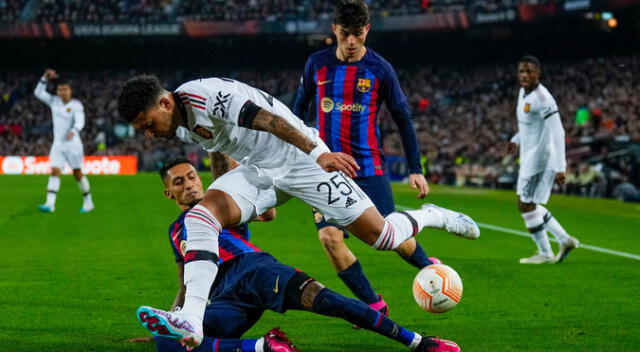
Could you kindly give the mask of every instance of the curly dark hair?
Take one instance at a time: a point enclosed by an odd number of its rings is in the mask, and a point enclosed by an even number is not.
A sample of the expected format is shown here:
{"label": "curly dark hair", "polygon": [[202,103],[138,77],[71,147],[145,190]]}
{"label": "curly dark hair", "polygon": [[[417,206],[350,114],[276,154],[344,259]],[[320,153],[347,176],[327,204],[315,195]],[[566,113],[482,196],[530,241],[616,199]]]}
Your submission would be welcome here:
{"label": "curly dark hair", "polygon": [[184,164],[189,164],[195,167],[190,160],[185,157],[173,157],[175,158],[171,158],[165,162],[162,166],[159,171],[159,174],[163,182],[164,182],[169,170],[173,167],[177,165]]}
{"label": "curly dark hair", "polygon": [[370,21],[368,8],[365,2],[361,0],[342,0],[335,9],[333,23],[349,29],[358,29],[367,25]]}
{"label": "curly dark hair", "polygon": [[132,122],[140,112],[146,111],[154,105],[158,97],[164,90],[156,76],[150,75],[141,75],[130,79],[123,86],[118,97],[118,112],[120,117],[128,122]]}
{"label": "curly dark hair", "polygon": [[541,69],[541,64],[539,60],[539,59],[534,56],[530,55],[526,55],[519,59],[518,63],[522,63],[525,62],[534,64],[540,71]]}

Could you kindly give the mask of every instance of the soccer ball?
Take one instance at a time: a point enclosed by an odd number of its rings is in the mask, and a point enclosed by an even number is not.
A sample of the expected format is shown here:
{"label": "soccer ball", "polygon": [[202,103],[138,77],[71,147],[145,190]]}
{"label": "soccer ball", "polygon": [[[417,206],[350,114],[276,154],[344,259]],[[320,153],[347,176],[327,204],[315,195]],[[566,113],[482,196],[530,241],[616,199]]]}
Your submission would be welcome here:
{"label": "soccer ball", "polygon": [[413,284],[413,295],[418,305],[424,310],[431,313],[441,313],[446,312],[454,308],[459,302],[462,296],[463,290],[462,282],[456,271],[447,265],[439,264],[432,264],[422,269],[417,275]]}

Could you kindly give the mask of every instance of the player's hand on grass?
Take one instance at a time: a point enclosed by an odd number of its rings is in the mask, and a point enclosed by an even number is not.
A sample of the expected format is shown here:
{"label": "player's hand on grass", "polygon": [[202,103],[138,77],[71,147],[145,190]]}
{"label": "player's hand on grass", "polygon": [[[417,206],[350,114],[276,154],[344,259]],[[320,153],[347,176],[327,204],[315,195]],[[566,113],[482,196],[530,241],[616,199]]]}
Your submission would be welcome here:
{"label": "player's hand on grass", "polygon": [[557,172],[555,176],[555,183],[559,185],[564,185],[566,181],[566,174],[563,172]]}
{"label": "player's hand on grass", "polygon": [[509,142],[507,146],[507,153],[512,154],[516,153],[518,145],[516,143],[510,142]]}
{"label": "player's hand on grass", "polygon": [[47,80],[49,80],[56,79],[58,76],[57,72],[55,70],[51,69],[47,69],[43,75]]}
{"label": "player's hand on grass", "polygon": [[357,177],[357,170],[360,170],[360,168],[357,164],[354,158],[344,153],[338,152],[332,153],[324,153],[319,156],[317,162],[326,172],[340,171],[344,173],[348,176],[352,178]]}
{"label": "player's hand on grass", "polygon": [[137,337],[139,338],[134,338],[127,340],[127,342],[132,343],[149,342],[150,342],[154,341],[153,337]]}
{"label": "player's hand on grass", "polygon": [[418,189],[419,192],[417,196],[418,199],[423,199],[429,192],[430,191],[428,183],[423,175],[419,173],[414,173],[416,174],[410,174],[409,177],[409,182],[410,186],[414,189]]}

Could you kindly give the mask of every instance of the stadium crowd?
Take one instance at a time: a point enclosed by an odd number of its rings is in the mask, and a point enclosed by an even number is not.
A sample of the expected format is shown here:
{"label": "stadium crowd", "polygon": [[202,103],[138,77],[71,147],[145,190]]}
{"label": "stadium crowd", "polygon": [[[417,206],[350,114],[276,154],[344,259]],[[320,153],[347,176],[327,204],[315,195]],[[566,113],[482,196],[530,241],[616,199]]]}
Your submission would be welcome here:
{"label": "stadium crowd", "polygon": [[[427,65],[397,69],[411,107],[427,174],[432,183],[497,187],[512,187],[517,177],[517,159],[506,152],[506,145],[517,128],[514,112],[517,95],[514,66],[510,63],[493,63],[473,66],[466,64]],[[558,102],[566,133],[568,163],[566,192],[588,196],[615,196],[622,199],[633,199],[638,196],[636,187],[640,186],[639,151],[634,152],[640,142],[640,76],[640,56],[625,56],[543,64],[542,82],[547,86]],[[186,154],[195,161],[202,163],[203,156],[198,147],[184,145],[177,141],[172,144],[154,142],[135,135],[131,128],[118,119],[113,95],[117,88],[132,72],[114,74],[110,72],[78,72],[70,74],[75,96],[84,103],[88,122],[82,132],[86,154],[111,155],[133,154],[139,157],[141,170],[153,170],[167,154]],[[48,108],[33,97],[32,91],[40,73],[14,71],[2,74],[0,84],[0,155],[47,155],[51,139],[51,123]],[[169,88],[191,78],[212,75],[222,75],[235,78],[265,90],[291,105],[298,85],[299,70],[215,72],[210,70],[157,72]],[[384,150],[388,156],[402,156],[401,142],[389,113],[384,109],[380,116]]]}
{"label": "stadium crowd", "polygon": [[[158,23],[185,20],[231,21],[252,20],[271,21],[283,19],[310,20],[329,20],[337,0],[157,0],[34,0],[34,11],[24,11],[26,17],[21,17],[28,1],[24,0],[0,0],[0,22],[13,22],[19,19],[40,22],[45,22],[114,23]],[[533,4],[544,3],[551,0],[503,0],[479,1],[457,0],[365,0],[369,5],[373,17],[401,16],[462,10],[479,11],[490,11],[507,8],[514,8],[521,4]]]}

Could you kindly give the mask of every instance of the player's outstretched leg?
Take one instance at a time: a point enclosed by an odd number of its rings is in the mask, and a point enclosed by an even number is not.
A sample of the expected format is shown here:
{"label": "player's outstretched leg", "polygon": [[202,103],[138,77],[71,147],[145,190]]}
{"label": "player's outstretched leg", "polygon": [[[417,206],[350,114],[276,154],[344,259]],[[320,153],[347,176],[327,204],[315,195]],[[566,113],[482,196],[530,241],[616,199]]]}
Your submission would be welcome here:
{"label": "player's outstretched leg", "polygon": [[341,318],[361,327],[370,330],[401,343],[414,351],[429,352],[456,352],[460,351],[459,347],[453,342],[429,337],[425,337],[404,328],[379,312],[373,309],[362,302],[357,300],[345,297],[324,287],[320,284],[314,281],[307,285],[301,295],[301,301],[303,305],[309,306],[315,312],[323,315]]}
{"label": "player's outstretched leg", "polygon": [[383,218],[374,207],[367,208],[354,222],[346,226],[351,232],[366,243],[379,250],[395,250],[401,244],[417,234],[426,227],[443,229],[456,235],[470,239],[477,239],[480,235],[480,230],[476,223],[467,215],[429,204],[424,206],[420,209],[393,213]]}
{"label": "player's outstretched leg", "polygon": [[[194,352],[253,352],[261,351],[266,352],[299,352],[293,344],[288,338],[285,333],[278,328],[274,328],[266,333],[261,339],[233,339],[205,337],[199,346],[191,350]],[[158,352],[183,352],[187,349],[175,340],[170,338],[158,337],[156,345]]]}

